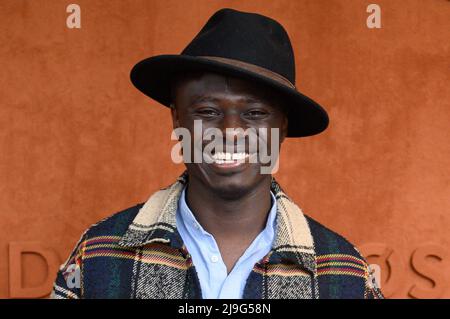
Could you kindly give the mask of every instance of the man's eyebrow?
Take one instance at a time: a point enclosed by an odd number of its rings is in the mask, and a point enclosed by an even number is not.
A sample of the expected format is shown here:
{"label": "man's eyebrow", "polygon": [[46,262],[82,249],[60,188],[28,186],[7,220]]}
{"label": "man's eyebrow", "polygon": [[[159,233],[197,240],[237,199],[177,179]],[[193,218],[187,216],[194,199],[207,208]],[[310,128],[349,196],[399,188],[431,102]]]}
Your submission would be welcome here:
{"label": "man's eyebrow", "polygon": [[221,99],[215,97],[202,95],[195,95],[191,100],[191,105],[195,103],[206,102],[217,102]]}
{"label": "man's eyebrow", "polygon": [[[221,99],[216,97],[204,95],[194,95],[190,101],[190,105],[192,105],[196,103],[209,102],[216,103],[220,102]],[[243,97],[238,99],[240,102],[249,103],[268,103],[262,99],[260,99],[256,97]]]}
{"label": "man's eyebrow", "polygon": [[247,103],[264,103],[264,100],[254,97],[244,97],[246,98],[241,98],[240,101]]}

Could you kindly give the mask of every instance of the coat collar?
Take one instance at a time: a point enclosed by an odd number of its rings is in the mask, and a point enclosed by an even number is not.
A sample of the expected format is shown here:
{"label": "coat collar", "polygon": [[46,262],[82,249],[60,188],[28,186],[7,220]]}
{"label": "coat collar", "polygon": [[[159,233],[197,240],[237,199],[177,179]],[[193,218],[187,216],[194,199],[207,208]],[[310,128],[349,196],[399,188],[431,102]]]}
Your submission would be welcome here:
{"label": "coat collar", "polygon": [[[152,243],[164,243],[180,249],[184,245],[176,227],[176,214],[179,198],[184,187],[188,181],[188,174],[185,170],[173,184],[154,193],[144,204],[118,243],[121,247],[137,247]],[[316,274],[316,263],[313,238],[307,221],[301,209],[285,194],[273,176],[272,178],[271,189],[277,200],[277,224],[275,238],[272,249],[267,261],[277,263],[287,259],[292,262],[300,264],[305,268]]]}

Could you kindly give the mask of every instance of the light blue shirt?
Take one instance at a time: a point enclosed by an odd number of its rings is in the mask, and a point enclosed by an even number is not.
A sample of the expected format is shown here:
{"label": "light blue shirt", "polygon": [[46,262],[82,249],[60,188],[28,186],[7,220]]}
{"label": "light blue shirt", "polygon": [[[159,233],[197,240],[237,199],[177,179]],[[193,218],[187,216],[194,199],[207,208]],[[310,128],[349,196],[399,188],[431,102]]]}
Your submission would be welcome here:
{"label": "light blue shirt", "polygon": [[238,299],[242,298],[247,279],[256,263],[269,253],[275,236],[276,218],[276,199],[271,191],[272,204],[264,230],[257,236],[236,263],[230,273],[227,275],[227,269],[221,255],[217,244],[214,238],[210,233],[206,232],[196,219],[186,202],[185,197],[186,186],[182,192],[179,200],[176,218],[176,222],[178,230],[185,245],[192,258],[193,263],[197,272],[202,292],[203,299]]}

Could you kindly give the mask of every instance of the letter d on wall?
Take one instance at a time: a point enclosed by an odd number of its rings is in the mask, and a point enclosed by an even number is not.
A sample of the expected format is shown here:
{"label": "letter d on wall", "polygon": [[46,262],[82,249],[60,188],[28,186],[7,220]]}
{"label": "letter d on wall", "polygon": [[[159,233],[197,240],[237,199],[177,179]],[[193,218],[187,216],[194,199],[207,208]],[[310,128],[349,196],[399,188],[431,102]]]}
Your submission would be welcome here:
{"label": "letter d on wall", "polygon": [[[59,258],[55,252],[39,242],[11,242],[9,245],[9,282],[10,298],[39,298],[47,296],[51,291],[59,266]],[[28,253],[37,255],[45,260],[47,267],[46,277],[40,286],[28,287],[23,287],[22,268],[22,255]]]}

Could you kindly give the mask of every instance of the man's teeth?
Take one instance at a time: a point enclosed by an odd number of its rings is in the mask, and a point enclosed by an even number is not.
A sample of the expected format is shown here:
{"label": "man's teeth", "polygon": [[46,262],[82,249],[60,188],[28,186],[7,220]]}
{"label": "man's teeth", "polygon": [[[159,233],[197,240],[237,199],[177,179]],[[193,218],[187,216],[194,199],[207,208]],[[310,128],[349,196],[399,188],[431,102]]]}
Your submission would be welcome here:
{"label": "man's teeth", "polygon": [[249,156],[249,154],[244,152],[232,153],[222,152],[218,152],[213,155],[212,156],[213,160],[218,164],[231,163],[238,160],[243,160]]}

